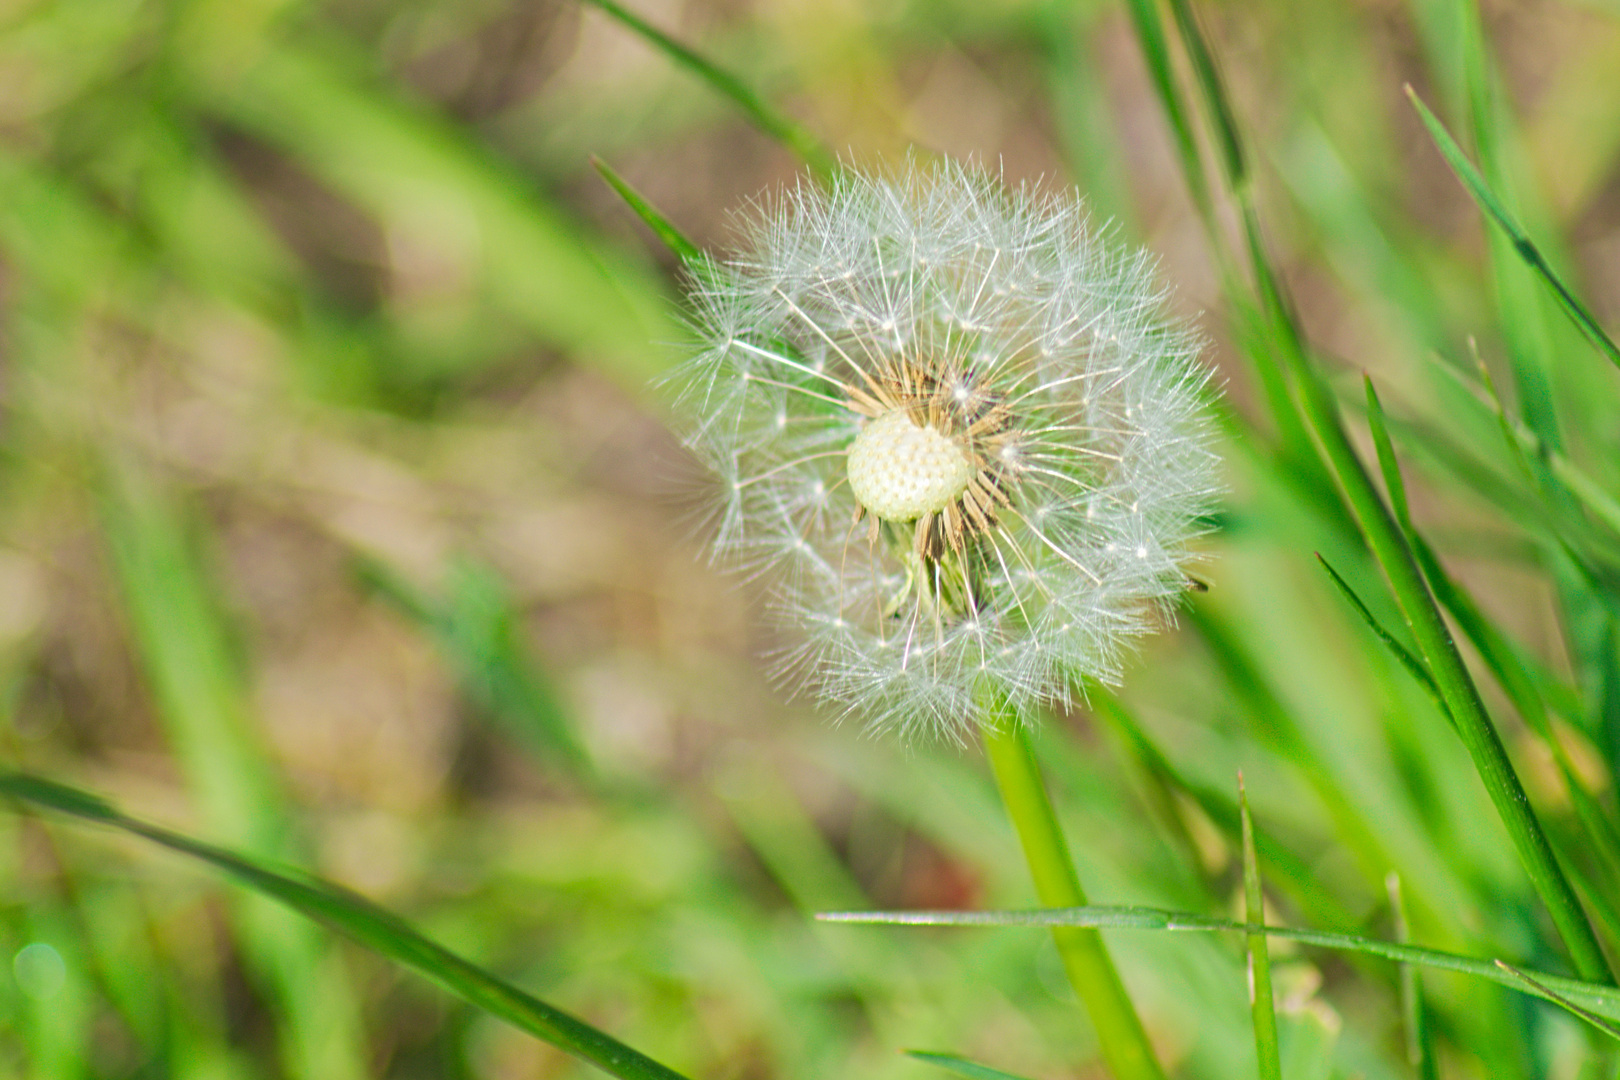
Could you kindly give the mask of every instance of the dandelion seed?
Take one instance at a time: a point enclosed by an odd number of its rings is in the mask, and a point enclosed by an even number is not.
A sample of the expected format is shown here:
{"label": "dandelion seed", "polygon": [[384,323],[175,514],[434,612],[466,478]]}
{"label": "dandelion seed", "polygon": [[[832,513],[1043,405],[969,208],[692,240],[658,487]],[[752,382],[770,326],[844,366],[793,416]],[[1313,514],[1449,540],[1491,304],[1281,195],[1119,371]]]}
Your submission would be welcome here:
{"label": "dandelion seed", "polygon": [[845,175],[830,191],[804,184],[746,223],[746,251],[712,269],[694,293],[699,350],[677,377],[692,447],[728,484],[715,544],[722,559],[773,574],[776,611],[801,639],[782,669],[834,708],[904,734],[970,735],[986,679],[1023,715],[1039,704],[1066,703],[1078,676],[1116,682],[1129,642],[1154,627],[1157,612],[1186,588],[1187,546],[1218,488],[1202,405],[1208,374],[1197,364],[1198,338],[1161,314],[1163,292],[1145,255],[1121,252],[1094,232],[1076,199],[1007,191],[979,171],[907,164],[888,177]]}

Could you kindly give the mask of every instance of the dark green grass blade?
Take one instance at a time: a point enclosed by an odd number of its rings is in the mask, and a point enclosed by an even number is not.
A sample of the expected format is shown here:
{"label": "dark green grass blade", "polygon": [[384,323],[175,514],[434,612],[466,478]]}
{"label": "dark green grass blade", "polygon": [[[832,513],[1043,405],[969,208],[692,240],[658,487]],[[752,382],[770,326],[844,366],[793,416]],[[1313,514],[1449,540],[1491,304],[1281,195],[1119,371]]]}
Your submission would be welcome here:
{"label": "dark green grass blade", "polygon": [[[1436,599],[1456,620],[1516,709],[1547,746],[1562,777],[1589,843],[1611,864],[1618,855],[1614,828],[1594,797],[1584,788],[1563,746],[1552,729],[1547,707],[1527,667],[1506,636],[1494,627],[1464,590],[1457,586],[1411,521],[1403,482],[1379,398],[1370,379],[1365,379],[1369,425],[1394,515],[1412,549],[1424,577]],[[1589,893],[1589,901],[1595,899],[1606,922],[1614,921],[1617,914],[1602,893]],[[1407,663],[1407,655],[1380,630],[1387,644]],[[1431,679],[1419,678],[1432,693],[1438,693]],[[1348,594],[1348,587],[1334,574],[1335,579]]]}
{"label": "dark green grass blade", "polygon": [[1302,370],[1299,381],[1300,400],[1338,477],[1368,544],[1380,564],[1456,728],[1534,886],[1583,978],[1610,978],[1608,965],[1580,904],[1559,865],[1502,744],[1501,739],[1422,574],[1404,532],[1373,483],[1341,423],[1336,404],[1325,386]]}
{"label": "dark green grass blade", "polygon": [[[1421,976],[1416,966],[1409,964],[1400,964],[1400,993],[1407,1060],[1421,1080],[1438,1080],[1438,1073],[1429,1032]],[[1390,901],[1397,944],[1410,945],[1410,931],[1404,898],[1398,876],[1392,872],[1385,881]]]}
{"label": "dark green grass blade", "polygon": [[[1591,927],[1529,803],[1496,730],[1396,521],[1372,482],[1344,428],[1332,392],[1311,365],[1299,324],[1280,278],[1268,257],[1232,111],[1215,65],[1199,61],[1213,57],[1185,0],[1177,0],[1177,21],[1223,147],[1227,178],[1237,201],[1274,359],[1286,370],[1291,392],[1287,402],[1266,394],[1284,432],[1303,424],[1311,429],[1364,538],[1386,576],[1471,759],[1512,840],[1518,856],[1580,972],[1587,978],[1610,978],[1608,966]],[[1308,467],[1318,471],[1322,463],[1311,453]],[[1297,415],[1281,408],[1285,404],[1298,409]],[[1297,448],[1300,440],[1292,437],[1287,445]]]}
{"label": "dark green grass blade", "polygon": [[[985,927],[1040,927],[1069,926],[1103,929],[1252,933],[1256,929],[1236,920],[1149,907],[1093,905],[1079,908],[1000,911],[933,911],[833,912],[818,914],[819,920],[844,924]],[[1258,928],[1269,937],[1332,950],[1351,952],[1480,978],[1549,1000],[1548,994],[1558,994],[1609,1020],[1620,1021],[1620,987],[1540,972],[1527,972],[1538,982],[1533,986],[1490,961],[1423,947],[1399,944],[1354,934],[1268,925]]]}
{"label": "dark green grass blade", "polygon": [[687,69],[740,109],[756,127],[794,153],[821,179],[830,179],[840,171],[837,160],[808,129],[777,112],[739,78],[663,32],[613,0],[585,0],[635,33],[678,65]]}
{"label": "dark green grass blade", "polygon": [[1249,176],[1247,164],[1236,122],[1213,51],[1210,47],[1187,0],[1169,0],[1172,12],[1209,112],[1224,172],[1235,193],[1245,200]]}
{"label": "dark green grass blade", "polygon": [[433,980],[458,997],[623,1080],[684,1080],[681,1075],[570,1015],[543,1002],[460,957],[409,927],[403,920],[363,898],[317,878],[289,876],[243,856],[123,815],[106,801],[88,793],[28,774],[0,773],[0,794],[139,836],[209,864],[258,895],[268,897]]}
{"label": "dark green grass blade", "polygon": [[1280,1053],[1267,940],[1260,928],[1264,926],[1263,896],[1251,815],[1241,774],[1238,782],[1242,837],[1243,873],[1245,897],[1245,925],[1251,929],[1246,937],[1251,985],[1251,1005],[1260,1080],[1281,1080]]}
{"label": "dark green grass blade", "polygon": [[930,1052],[910,1050],[905,1051],[906,1055],[922,1062],[935,1065],[967,1080],[1025,1080],[1022,1077],[951,1055]]}
{"label": "dark green grass blade", "polygon": [[688,268],[697,271],[707,263],[704,253],[681,233],[671,222],[603,160],[593,155],[591,160],[592,165],[628,206]]}
{"label": "dark green grass blade", "polygon": [[1411,87],[1407,86],[1406,91],[1435,144],[1479,206],[1509,238],[1518,256],[1546,283],[1560,306],[1598,351],[1620,367],[1620,349],[1587,308],[1551,267],[1538,248],[1498,198],[1443,125]]}

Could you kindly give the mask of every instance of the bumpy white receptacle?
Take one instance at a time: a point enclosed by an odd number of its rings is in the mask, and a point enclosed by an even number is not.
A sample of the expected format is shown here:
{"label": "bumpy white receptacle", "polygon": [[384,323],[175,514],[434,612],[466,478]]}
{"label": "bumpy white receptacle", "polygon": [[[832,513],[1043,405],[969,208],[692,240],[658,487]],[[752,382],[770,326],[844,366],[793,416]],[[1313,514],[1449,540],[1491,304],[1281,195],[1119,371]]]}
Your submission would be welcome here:
{"label": "bumpy white receptacle", "polygon": [[930,426],[918,426],[902,408],[866,424],[849,448],[847,465],[850,488],[861,505],[878,518],[895,522],[912,521],[927,513],[937,513],[961,496],[974,476],[973,466],[959,443]]}

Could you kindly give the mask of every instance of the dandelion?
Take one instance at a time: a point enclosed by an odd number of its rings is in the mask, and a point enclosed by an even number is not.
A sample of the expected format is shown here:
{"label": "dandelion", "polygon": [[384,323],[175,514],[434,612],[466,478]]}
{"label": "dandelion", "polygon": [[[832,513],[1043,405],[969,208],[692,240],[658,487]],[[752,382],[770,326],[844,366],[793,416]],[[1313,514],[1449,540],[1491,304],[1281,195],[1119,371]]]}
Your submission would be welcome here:
{"label": "dandelion", "polygon": [[690,446],[720,476],[723,492],[715,541],[720,557],[771,575],[776,611],[799,640],[780,666],[829,705],[905,734],[968,735],[989,687],[1017,714],[1067,700],[1081,676],[1115,683],[1129,645],[1186,586],[1187,546],[1217,486],[1202,405],[1207,380],[1194,333],[1168,319],[1149,257],[1119,249],[1096,233],[1076,198],[1015,191],[966,166],[908,164],[889,177],[846,174],[827,190],[804,183],[745,222],[745,250],[707,268],[694,292],[699,350],[678,375]]}

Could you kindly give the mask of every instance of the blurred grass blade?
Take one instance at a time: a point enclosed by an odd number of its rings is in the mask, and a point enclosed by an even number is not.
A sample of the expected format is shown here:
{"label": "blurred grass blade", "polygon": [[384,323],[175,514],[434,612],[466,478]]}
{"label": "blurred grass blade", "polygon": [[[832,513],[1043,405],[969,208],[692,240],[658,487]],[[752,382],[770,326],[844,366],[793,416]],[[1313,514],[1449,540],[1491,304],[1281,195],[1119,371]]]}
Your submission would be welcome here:
{"label": "blurred grass blade", "polygon": [[[1240,134],[1215,59],[1187,1],[1173,0],[1172,7],[1178,32],[1190,60],[1213,130],[1226,183],[1237,203],[1247,258],[1253,275],[1254,301],[1243,294],[1246,290],[1231,267],[1238,261],[1228,250],[1224,230],[1212,228],[1208,237],[1225,273],[1224,287],[1245,353],[1256,359],[1254,370],[1287,459],[1282,471],[1297,477],[1333,517],[1347,521],[1345,509],[1314,447],[1290,381],[1316,377],[1305,363],[1303,338],[1294,311],[1266,250]],[[1139,13],[1133,8],[1139,44],[1151,68],[1165,52],[1162,21],[1150,6]],[[1185,105],[1173,79],[1160,89],[1161,104],[1173,129],[1193,112]],[[1195,170],[1186,180],[1193,189],[1206,186],[1202,165],[1196,155],[1182,165]]]}
{"label": "blurred grass blade", "polygon": [[[1412,1066],[1420,1080],[1438,1080],[1438,1072],[1427,1024],[1421,977],[1416,966],[1403,963],[1399,967],[1402,1014],[1408,1064]],[[1399,876],[1392,872],[1386,879],[1386,889],[1390,900],[1397,943],[1404,945],[1410,944],[1410,930]]]}
{"label": "blurred grass blade", "polygon": [[1246,940],[1249,968],[1251,1006],[1260,1080],[1281,1080],[1280,1054],[1267,941],[1263,931],[1264,921],[1263,895],[1255,845],[1253,825],[1241,772],[1238,779],[1238,797],[1241,820],[1243,873],[1245,900],[1245,925],[1250,928]]}
{"label": "blurred grass blade", "polygon": [[[1169,931],[1253,933],[1257,929],[1233,919],[1149,907],[1090,905],[1085,907],[986,911],[919,911],[828,912],[816,915],[820,921],[856,925],[995,927],[1073,927]],[[1536,971],[1529,972],[1538,982],[1528,987],[1522,977],[1503,970],[1494,962],[1429,948],[1393,943],[1356,934],[1267,925],[1257,928],[1269,937],[1317,947],[1366,955],[1480,978],[1550,1000],[1549,994],[1557,993],[1610,1020],[1620,1021],[1620,987]]]}
{"label": "blurred grass blade", "polygon": [[1210,114],[1223,167],[1235,194],[1247,202],[1248,169],[1236,123],[1214,55],[1187,0],[1170,0],[1170,6]]}
{"label": "blurred grass blade", "polygon": [[1209,233],[1214,236],[1215,227],[1210,186],[1204,169],[1191,119],[1176,86],[1173,59],[1170,54],[1167,35],[1159,13],[1158,0],[1127,0],[1126,6],[1134,25],[1139,45],[1156,92],[1172,132],[1186,182],[1194,203]]}
{"label": "blurred grass blade", "polygon": [[684,1080],[681,1075],[585,1023],[537,999],[421,935],[396,916],[365,899],[317,878],[284,874],[247,857],[126,816],[103,799],[74,788],[28,774],[0,772],[0,793],[37,807],[43,807],[143,837],[162,846],[212,865],[257,895],[274,900],[431,979],[465,1001],[623,1080]]}
{"label": "blurred grass blade", "polygon": [[[1125,753],[1172,792],[1186,797],[1225,834],[1242,827],[1230,792],[1193,782],[1183,775],[1166,757],[1116,695],[1095,680],[1086,685],[1086,695],[1093,708],[1093,714],[1115,736]],[[1314,912],[1319,919],[1333,925],[1354,925],[1355,916],[1333,891],[1324,887],[1318,874],[1310,864],[1263,834],[1256,838],[1259,856],[1303,909]],[[1178,822],[1190,863],[1200,865],[1197,844],[1178,815],[1174,820]]]}
{"label": "blurred grass blade", "polygon": [[1528,973],[1499,960],[1495,963],[1501,968],[1521,980],[1539,995],[1551,1000],[1612,1038],[1620,1040],[1620,1027],[1611,1021],[1580,1006],[1566,997],[1550,989]]}
{"label": "blurred grass blade", "polygon": [[589,777],[593,770],[590,757],[576,735],[574,719],[548,677],[526,648],[504,582],[492,568],[463,558],[452,562],[445,599],[423,595],[389,568],[373,560],[362,560],[357,569],[362,579],[427,631],[458,673],[463,690],[486,712],[542,757],[558,763],[576,775]]}
{"label": "blurred grass blade", "polygon": [[938,1066],[966,1080],[1025,1080],[1022,1077],[951,1055],[921,1051],[910,1050],[905,1052],[907,1056],[922,1062]]}
{"label": "blurred grass blade", "polygon": [[[103,530],[121,590],[130,631],[159,718],[201,812],[233,844],[258,856],[285,857],[293,853],[291,814],[255,730],[249,704],[250,692],[232,654],[230,635],[213,599],[213,588],[181,514],[132,468],[108,468],[101,506]],[[337,956],[307,927],[272,906],[248,900],[231,913],[250,969],[277,1001],[286,1018],[276,1029],[290,1071],[309,1080],[328,1080],[365,1075],[363,1041],[358,1000]]]}
{"label": "blurred grass blade", "polygon": [[602,159],[593,155],[590,160],[594,168],[630,208],[687,267],[695,272],[701,272],[707,261],[703,252],[687,238],[661,213]]}
{"label": "blurred grass blade", "polygon": [[475,240],[473,267],[497,308],[548,343],[564,347],[639,394],[665,360],[649,342],[679,339],[659,281],[644,267],[583,230],[525,175],[443,120],[368,87],[340,64],[315,51],[277,45],[266,47],[228,83],[215,85],[216,72],[190,72],[197,84],[185,88],[205,115],[241,128],[281,149],[376,219],[381,229],[415,233],[435,223],[450,223]]}
{"label": "blurred grass blade", "polygon": [[1620,367],[1620,350],[1587,308],[1551,267],[1534,243],[1498,198],[1443,125],[1409,84],[1405,90],[1435,144],[1476,202],[1509,238],[1517,254],[1549,287],[1560,306],[1593,345],[1614,364]]}
{"label": "blurred grass blade", "polygon": [[613,0],[584,0],[637,34],[680,66],[686,68],[739,108],[763,132],[797,155],[820,179],[829,180],[841,171],[836,159],[808,129],[777,112],[740,79],[676,40]]}

